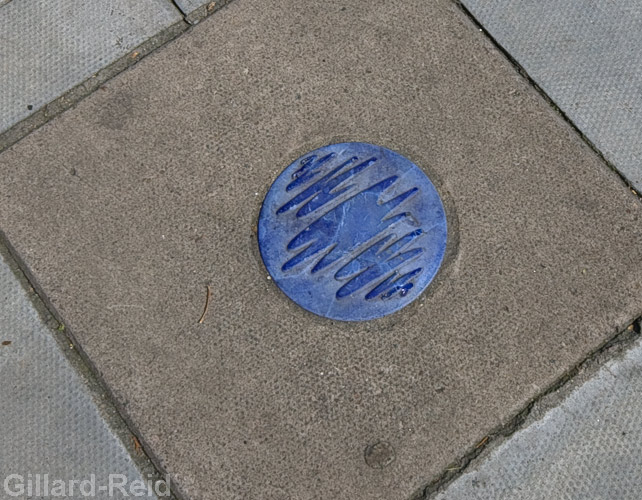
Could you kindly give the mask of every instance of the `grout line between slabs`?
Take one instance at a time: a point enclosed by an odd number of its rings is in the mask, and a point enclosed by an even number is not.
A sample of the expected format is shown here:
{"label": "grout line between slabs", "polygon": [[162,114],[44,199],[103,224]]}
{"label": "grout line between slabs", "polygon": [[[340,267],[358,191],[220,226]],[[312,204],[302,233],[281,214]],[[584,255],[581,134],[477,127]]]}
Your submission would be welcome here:
{"label": "grout line between slabs", "polygon": [[[472,445],[467,452],[455,462],[447,466],[442,473],[412,495],[409,500],[430,500],[443,491],[453,482],[486,457],[486,451],[496,448],[508,440],[516,433],[529,425],[529,417],[535,407],[557,392],[569,390],[580,374],[589,373],[591,377],[608,362],[619,358],[634,345],[641,336],[642,314],[623,330],[612,337],[591,353],[585,358],[569,369],[556,381],[533,398],[525,407],[506,423],[498,426],[485,436],[480,436],[479,441]],[[548,405],[543,405],[548,411]]]}
{"label": "grout line between slabs", "polygon": [[[92,401],[101,417],[107,424],[110,430],[119,440],[137,468],[143,476],[150,477],[156,482],[166,477],[167,472],[157,465],[149,451],[149,447],[144,444],[140,434],[131,423],[117,403],[114,396],[87,355],[80,347],[73,334],[65,325],[49,301],[45,301],[43,292],[36,284],[24,263],[7,241],[5,236],[0,230],[0,258],[3,258],[27,294],[32,305],[74,371],[80,375],[91,396]],[[182,499],[175,491],[176,484],[169,479],[170,500]]]}
{"label": "grout line between slabs", "polygon": [[141,60],[146,56],[175,38],[187,30],[190,26],[184,21],[179,21],[153,36],[123,56],[99,71],[87,79],[64,93],[37,111],[0,134],[0,154],[5,150],[68,109],[72,108],[86,97],[90,95],[108,81]]}
{"label": "grout line between slabs", "polygon": [[[488,435],[484,436],[454,463],[448,466],[441,474],[411,496],[411,500],[429,500],[445,489],[451,483],[468,471],[471,466],[478,462],[484,452],[506,441],[516,432],[522,429],[534,407],[552,394],[570,386],[580,372],[590,370],[595,372],[606,363],[630,348],[640,336],[642,321],[641,314],[625,329],[612,337],[581,361],[571,368],[549,387],[534,398],[506,424],[499,426]],[[579,136],[614,174],[615,173],[629,190],[642,202],[642,193],[638,192],[626,178],[602,153],[593,143],[511,55],[481,24],[460,0],[452,0],[455,5],[476,28],[483,32],[496,49],[506,58],[517,71]]]}
{"label": "grout line between slabs", "polygon": [[610,170],[614,172],[631,192],[642,202],[642,195],[618,169],[612,162],[607,159],[599,149],[582,131],[555,102],[538,84],[528,73],[523,67],[491,34],[483,25],[462,2],[462,0],[451,0],[455,5],[474,26],[476,28],[484,34],[491,43],[508,61],[516,70],[536,91],[575,132],[580,138],[600,159]]}
{"label": "grout line between slabs", "polygon": [[114,61],[74,87],[70,89],[35,112],[0,134],[0,154],[11,146],[65,111],[74,107],[81,101],[114,77],[133,66],[148,55],[165,45],[184,33],[192,29],[195,24],[208,17],[231,2],[233,0],[218,0],[202,6],[187,15],[179,8],[174,0],[169,0],[183,17],[183,19],[162,30],[142,43],[125,55]]}
{"label": "grout line between slabs", "polygon": [[[77,342],[72,332],[63,326],[64,322],[35,280],[28,268],[0,229],[0,255],[7,255],[9,264],[27,289],[31,288],[35,291],[29,294],[44,322],[54,329],[56,324],[60,327],[52,332],[61,347],[72,343],[74,350],[63,349],[74,368],[82,373],[88,381],[93,395],[107,395],[107,404],[115,408],[107,422],[121,440],[134,461],[144,472],[153,469],[158,477],[165,472],[141,435],[126,414],[92,362]],[[226,0],[211,2],[186,15],[174,0],[169,0],[181,13],[184,19],[165,29],[141,44],[133,50],[65,93],[22,121],[0,134],[0,153],[66,110],[70,109],[105,83],[159,48],[191,29],[191,27],[232,1]],[[638,317],[633,323],[607,341],[583,360],[571,368],[556,382],[537,396],[507,424],[500,426],[470,449],[467,453],[435,479],[415,493],[410,499],[415,500],[431,498],[466,471],[484,450],[506,440],[521,428],[535,405],[547,396],[570,384],[578,373],[592,365],[601,366],[627,349],[640,337],[640,327],[642,317]],[[489,40],[544,99],[598,156],[610,170],[616,173],[630,191],[642,201],[642,194],[636,191],[631,184],[540,87],[525,70],[488,32],[459,0],[452,0],[466,17],[487,36]],[[174,497],[180,499],[188,498],[172,483],[171,488]],[[136,455],[132,437],[139,440],[144,456]]]}
{"label": "grout line between slabs", "polygon": [[[0,228],[0,256],[4,257],[18,279],[27,292],[32,303],[67,359],[75,370],[82,375],[102,416],[112,431],[117,436],[140,471],[153,477],[157,480],[166,476],[167,472],[133,423],[96,367],[77,341],[72,331],[65,326],[65,322],[37,282],[28,267]],[[107,82],[134,65],[145,57],[189,30],[195,25],[233,0],[219,0],[205,5],[186,16],[182,10],[178,9],[184,19],[159,32],[123,56],[41,108],[36,112],[0,134],[0,154],[8,148],[65,111],[72,108]],[[180,489],[175,481],[170,481],[170,500],[183,500],[188,498]],[[176,1],[170,0],[177,9]]]}

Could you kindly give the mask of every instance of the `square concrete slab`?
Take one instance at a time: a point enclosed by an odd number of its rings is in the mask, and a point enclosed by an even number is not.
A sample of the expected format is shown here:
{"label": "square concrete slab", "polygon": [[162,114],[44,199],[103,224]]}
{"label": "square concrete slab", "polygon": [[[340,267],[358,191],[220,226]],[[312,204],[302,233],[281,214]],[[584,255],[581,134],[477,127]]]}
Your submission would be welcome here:
{"label": "square concrete slab", "polygon": [[71,0],[13,0],[0,8],[0,133],[4,131],[88,78],[93,74],[126,54],[134,48],[160,31],[183,19],[180,13],[169,0],[138,0],[134,2],[125,0],[97,1]]}
{"label": "square concrete slab", "polygon": [[[190,498],[341,499],[402,499],[429,481],[642,311],[642,208],[639,202],[451,2],[325,2],[321,5],[281,0],[267,8],[258,0],[238,0],[0,155],[0,227],[107,383],[159,465],[171,473],[182,493]],[[357,323],[329,321],[306,312],[287,299],[268,277],[258,252],[255,229],[262,199],[277,175],[301,154],[328,143],[357,140],[380,144],[407,156],[430,176],[445,202],[451,230],[446,263],[426,293],[410,306],[381,320]],[[200,325],[208,283],[213,288],[209,311]]]}
{"label": "square concrete slab", "polygon": [[461,0],[490,33],[518,62],[574,123],[637,189],[642,190],[642,61],[642,4],[633,0],[614,0],[607,2],[575,0],[560,2],[552,0]]}

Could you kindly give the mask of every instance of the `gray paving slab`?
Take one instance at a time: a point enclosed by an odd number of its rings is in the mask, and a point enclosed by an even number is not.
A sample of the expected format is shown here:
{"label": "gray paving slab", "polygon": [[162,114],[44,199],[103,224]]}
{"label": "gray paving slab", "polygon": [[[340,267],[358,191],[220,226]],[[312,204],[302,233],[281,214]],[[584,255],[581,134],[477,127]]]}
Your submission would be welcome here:
{"label": "gray paving slab", "polygon": [[630,0],[597,1],[573,0],[561,2],[554,0],[462,0],[462,2],[499,43],[506,49],[576,125],[637,189],[642,189],[642,61],[642,3]]}
{"label": "gray paving slab", "polygon": [[[1,154],[0,226],[42,289],[108,384],[160,467],[169,471],[187,498],[389,499],[406,497],[442,471],[642,311],[642,207],[638,200],[451,1],[304,3],[280,0],[267,9],[260,0],[236,0],[84,101]],[[281,170],[308,150],[338,141],[365,140],[399,151],[427,172],[444,198],[452,236],[445,266],[424,296],[396,314],[372,322],[344,323],[321,319],[296,306],[268,279],[256,245],[255,227],[263,196]],[[201,325],[206,283],[214,288],[208,313]]]}
{"label": "gray paving slab", "polygon": [[205,1],[201,0],[176,0],[176,4],[183,14],[189,18],[194,15],[198,11],[203,11],[207,12],[209,6],[210,11],[214,9],[218,3],[223,3],[223,0],[214,1],[210,0]]}
{"label": "gray paving slab", "polygon": [[642,391],[642,347],[639,343],[621,360],[609,362],[591,379],[572,393],[565,401],[519,432],[489,455],[485,461],[458,479],[442,493],[436,496],[436,500],[476,499],[500,500],[507,499],[540,500],[549,499],[638,500],[642,489],[642,472],[639,466],[639,458],[642,454],[642,406],[640,398]]}
{"label": "gray paving slab", "polygon": [[[153,490],[163,495],[167,490],[138,468],[119,439],[107,423],[90,390],[84,377],[74,369],[7,263],[0,254],[0,381],[0,439],[2,446],[0,457],[0,498],[28,498],[53,495],[68,498],[126,498],[131,491],[143,493],[142,497],[158,499]],[[142,482],[143,489],[130,490],[135,481]],[[70,486],[70,480],[82,481],[82,491],[80,483]],[[149,481],[151,491],[145,488]]]}
{"label": "gray paving slab", "polygon": [[186,22],[193,25],[198,23],[218,9],[226,5],[231,0],[209,0],[205,1],[201,0],[176,0],[175,2],[176,6],[180,9],[184,16]]}
{"label": "gray paving slab", "polygon": [[99,70],[127,54],[137,46],[164,29],[182,20],[182,16],[169,0],[138,0],[134,2],[126,0],[94,1],[78,0],[14,0],[0,7],[0,133],[37,111],[42,107],[90,77]]}

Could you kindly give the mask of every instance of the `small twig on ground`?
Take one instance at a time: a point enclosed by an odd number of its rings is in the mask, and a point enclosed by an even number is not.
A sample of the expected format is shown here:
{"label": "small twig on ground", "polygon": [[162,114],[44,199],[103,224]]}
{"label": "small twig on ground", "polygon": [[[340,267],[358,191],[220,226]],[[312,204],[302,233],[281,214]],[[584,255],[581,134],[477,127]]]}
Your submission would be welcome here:
{"label": "small twig on ground", "polygon": [[142,453],[142,447],[139,440],[138,440],[136,436],[132,436],[132,439],[134,444],[134,448],[137,455],[141,455]]}
{"label": "small twig on ground", "polygon": [[206,300],[203,312],[198,322],[199,324],[203,323],[206,314],[208,309],[209,303],[211,296],[211,289],[210,285],[207,285],[207,293]]}
{"label": "small twig on ground", "polygon": [[483,446],[488,442],[489,438],[489,436],[486,436],[479,442],[475,448],[477,449]]}

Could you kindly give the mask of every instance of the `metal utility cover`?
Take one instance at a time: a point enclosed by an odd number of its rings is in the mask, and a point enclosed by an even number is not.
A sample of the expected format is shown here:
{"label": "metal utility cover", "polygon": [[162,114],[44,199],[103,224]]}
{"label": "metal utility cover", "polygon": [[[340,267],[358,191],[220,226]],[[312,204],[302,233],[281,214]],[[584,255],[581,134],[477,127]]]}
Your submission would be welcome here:
{"label": "metal utility cover", "polygon": [[437,190],[422,170],[401,155],[386,148],[364,143],[342,143],[322,147],[305,155],[288,166],[273,184],[264,201],[258,225],[258,239],[264,263],[280,288],[299,305],[321,316],[342,320],[367,320],[390,314],[415,300],[432,280],[439,269],[446,250],[447,228],[445,211]]}

